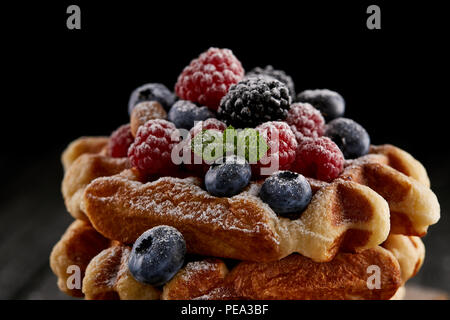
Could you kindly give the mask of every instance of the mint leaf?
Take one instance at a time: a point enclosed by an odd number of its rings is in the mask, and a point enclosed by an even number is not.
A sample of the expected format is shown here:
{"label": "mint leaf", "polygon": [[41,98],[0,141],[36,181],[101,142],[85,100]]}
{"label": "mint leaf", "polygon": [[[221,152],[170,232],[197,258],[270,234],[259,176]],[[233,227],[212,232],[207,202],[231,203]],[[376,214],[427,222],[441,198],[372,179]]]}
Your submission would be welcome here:
{"label": "mint leaf", "polygon": [[259,133],[257,130],[251,128],[247,128],[243,130],[237,130],[230,126],[222,133],[216,130],[204,130],[195,136],[191,143],[191,146],[194,153],[202,158],[205,162],[210,163],[226,155],[236,155],[245,159],[250,163],[255,163],[265,155],[269,148],[264,138]]}
{"label": "mint leaf", "polygon": [[266,142],[263,137],[261,137],[258,131],[254,129],[250,128],[246,128],[238,133],[237,137],[236,150],[236,154],[241,157],[243,157],[250,163],[255,163],[262,157],[267,153],[268,147]]}
{"label": "mint leaf", "polygon": [[208,163],[212,162],[218,158],[223,157],[223,137],[222,133],[216,130],[201,130],[203,131],[195,136],[191,143],[191,147],[194,153],[199,156]]}
{"label": "mint leaf", "polygon": [[236,150],[236,146],[237,132],[234,128],[234,127],[230,125],[226,129],[223,133],[223,151],[224,155],[231,155],[235,154]]}

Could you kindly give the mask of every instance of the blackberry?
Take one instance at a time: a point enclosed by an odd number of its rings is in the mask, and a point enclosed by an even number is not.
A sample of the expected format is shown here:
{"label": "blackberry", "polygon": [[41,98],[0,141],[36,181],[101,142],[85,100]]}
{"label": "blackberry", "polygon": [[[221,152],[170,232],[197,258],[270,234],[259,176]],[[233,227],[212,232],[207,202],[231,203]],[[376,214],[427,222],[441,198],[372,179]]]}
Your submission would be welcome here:
{"label": "blackberry", "polygon": [[279,70],[275,69],[270,65],[269,65],[264,68],[258,67],[257,67],[253,69],[246,74],[246,78],[250,77],[259,76],[266,76],[271,77],[285,84],[289,90],[289,92],[292,98],[296,97],[295,96],[295,86],[293,81],[291,77],[284,72],[283,70]]}
{"label": "blackberry", "polygon": [[236,84],[231,86],[227,94],[222,98],[218,113],[218,118],[224,121],[227,125],[231,125],[237,128],[253,128],[260,124],[268,121],[285,120],[290,106],[291,99],[287,86],[281,82],[272,78],[258,76],[260,77],[251,77],[243,80]]}

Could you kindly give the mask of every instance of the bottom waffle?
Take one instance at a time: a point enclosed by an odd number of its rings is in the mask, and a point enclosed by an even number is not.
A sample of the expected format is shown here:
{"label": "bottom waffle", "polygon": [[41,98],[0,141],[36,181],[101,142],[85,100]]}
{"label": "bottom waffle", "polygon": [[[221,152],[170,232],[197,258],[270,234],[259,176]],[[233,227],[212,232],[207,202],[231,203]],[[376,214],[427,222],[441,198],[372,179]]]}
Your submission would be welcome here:
{"label": "bottom waffle", "polygon": [[[80,296],[84,293],[86,299],[163,299],[167,300],[182,299],[388,299],[400,296],[399,291],[406,281],[418,271],[424,258],[424,248],[420,238],[392,234],[383,245],[357,253],[339,253],[331,262],[319,263],[297,254],[293,254],[279,261],[262,263],[252,262],[235,262],[230,264],[218,259],[207,258],[189,262],[162,288],[158,288],[138,282],[133,278],[128,270],[128,260],[130,248],[117,242],[111,242],[101,236],[85,222],[75,221],[68,229],[51,254],[51,267],[59,279],[58,284],[63,291],[74,296]],[[79,265],[83,275],[82,289],[68,289],[66,267],[72,264]],[[367,282],[370,276],[370,266],[379,266],[379,288],[369,289]]]}
{"label": "bottom waffle", "polygon": [[77,266],[81,272],[81,277],[84,277],[85,270],[90,262],[97,254],[111,245],[111,241],[102,236],[88,223],[80,220],[76,220],[71,224],[63,235],[61,239],[54,247],[51,253],[50,260],[50,264],[52,271],[58,276],[58,288],[67,294],[76,297],[82,297],[83,295],[81,288],[74,288],[72,289],[68,287],[68,280],[71,274],[68,271],[70,266]]}

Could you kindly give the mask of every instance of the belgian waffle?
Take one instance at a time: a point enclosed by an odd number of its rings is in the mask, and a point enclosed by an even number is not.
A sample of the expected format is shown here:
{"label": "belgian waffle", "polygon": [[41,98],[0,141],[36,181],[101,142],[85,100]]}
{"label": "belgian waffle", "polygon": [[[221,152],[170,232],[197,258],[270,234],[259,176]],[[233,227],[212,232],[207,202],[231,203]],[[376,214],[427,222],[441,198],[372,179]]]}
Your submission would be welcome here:
{"label": "belgian waffle", "polygon": [[50,265],[53,271],[58,277],[58,285],[61,291],[76,297],[82,297],[83,295],[81,288],[68,288],[67,281],[70,275],[67,271],[69,266],[79,266],[81,273],[81,277],[83,277],[87,266],[90,262],[97,254],[111,245],[111,241],[102,236],[87,222],[80,220],[75,220],[68,228],[58,243],[54,247],[51,254]]}
{"label": "belgian waffle", "polygon": [[[257,197],[260,183],[254,182],[242,193],[230,198],[219,198],[211,196],[201,188],[200,179],[193,177],[183,178],[165,177],[145,183],[137,171],[125,169],[129,166],[127,158],[113,158],[100,154],[83,154],[76,160],[66,173],[63,183],[63,193],[69,210],[75,218],[86,219],[86,215],[96,230],[106,237],[124,243],[133,243],[140,234],[151,227],[162,224],[170,225],[181,230],[187,241],[189,252],[199,254],[260,262],[278,260],[292,253],[297,252],[318,262],[330,261],[341,250],[348,252],[359,252],[380,244],[387,238],[389,233],[424,236],[428,227],[439,219],[440,209],[436,196],[427,186],[428,182],[426,172],[422,165],[405,152],[392,145],[372,147],[371,154],[349,162],[339,178],[330,183],[309,180],[315,193],[312,201],[299,219],[293,220],[279,217]],[[89,144],[89,138],[85,138],[80,144]]]}
{"label": "belgian waffle", "polygon": [[[83,292],[87,299],[262,299],[388,299],[394,296],[407,280],[415,274],[423,261],[423,245],[419,237],[399,235],[391,235],[382,247],[377,246],[359,253],[339,253],[331,262],[319,263],[297,254],[293,254],[281,260],[263,263],[253,262],[240,262],[228,266],[222,259],[212,258],[188,262],[171,281],[161,288],[137,282],[128,271],[127,263],[131,248],[117,242],[109,243],[109,247],[102,249],[107,242],[99,235],[93,238],[91,233],[96,233],[84,221],[74,221],[51,255],[52,267],[59,277],[61,283],[65,283],[65,262],[74,263],[71,252],[78,252],[78,261],[91,261],[82,271],[86,274],[83,280]],[[367,284],[367,268],[372,265],[378,265],[381,274],[380,289],[368,289]],[[70,294],[79,296],[79,290],[66,290]],[[92,251],[98,251],[96,256],[92,258]]]}
{"label": "belgian waffle", "polygon": [[[425,235],[428,226],[439,220],[439,203],[429,187],[429,181],[423,166],[404,151],[389,145],[373,146],[369,155],[346,163],[346,168],[339,178],[330,183],[309,179],[314,195],[313,201],[299,219],[293,221],[278,217],[256,197],[260,183],[255,181],[240,195],[225,200],[213,197],[201,190],[199,181],[196,177],[178,178],[167,177],[146,183],[136,170],[130,169],[126,158],[112,159],[105,154],[106,139],[82,138],[70,145],[63,155],[66,172],[63,184],[63,193],[68,209],[74,217],[85,221],[75,221],[52,251],[51,262],[52,268],[59,278],[58,284],[63,291],[75,296],[81,296],[83,291],[87,299],[303,299],[387,299],[398,295],[404,282],[417,272],[423,260],[424,247],[417,235]],[[229,271],[224,262],[216,258],[190,262],[162,289],[136,282],[127,269],[127,261],[130,249],[126,244],[132,244],[142,231],[159,224],[170,224],[180,229],[185,237],[191,253],[242,260]],[[381,291],[369,290],[363,279],[367,279],[366,268],[375,263],[386,271]],[[82,289],[69,290],[65,284],[67,279],[66,266],[78,263],[86,273]],[[227,212],[232,221],[214,220],[214,212]],[[292,281],[298,283],[294,290],[287,290]],[[274,282],[266,281],[267,274],[273,275]],[[242,244],[251,245],[253,241],[259,245],[249,248]],[[178,220],[181,214],[188,216],[187,220]],[[314,215],[320,215],[322,221],[314,221]],[[200,215],[192,216],[194,206]],[[213,220],[204,219],[206,214]]]}

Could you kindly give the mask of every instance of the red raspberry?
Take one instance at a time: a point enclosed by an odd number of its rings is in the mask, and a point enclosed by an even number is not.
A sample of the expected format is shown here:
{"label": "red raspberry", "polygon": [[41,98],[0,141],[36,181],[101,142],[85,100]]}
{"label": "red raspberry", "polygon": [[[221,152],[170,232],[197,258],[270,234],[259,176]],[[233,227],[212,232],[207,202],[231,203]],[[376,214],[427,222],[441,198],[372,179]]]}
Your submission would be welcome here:
{"label": "red raspberry", "polygon": [[298,140],[303,136],[316,138],[322,136],[325,130],[325,121],[319,110],[318,110],[311,105],[307,103],[295,103],[291,105],[286,121],[291,127],[296,134]]}
{"label": "red raspberry", "polygon": [[339,176],[343,169],[344,163],[344,157],[341,151],[333,141],[327,137],[320,137],[315,139],[311,138],[303,138],[299,144],[297,150],[296,160],[292,166],[292,170],[301,174],[324,181],[331,181]]}
{"label": "red raspberry", "polygon": [[221,98],[226,94],[230,86],[240,81],[244,75],[244,70],[239,60],[233,54],[231,50],[227,49],[210,48],[209,50],[201,54],[198,58],[191,61],[190,65],[186,67],[179,76],[175,88],[176,94],[182,99],[197,102],[202,105],[208,106],[211,110],[217,110],[219,106]]}
{"label": "red raspberry", "polygon": [[192,138],[196,136],[196,135],[204,130],[217,130],[223,132],[226,128],[226,124],[219,120],[215,118],[210,118],[203,121],[201,121],[197,122],[195,126],[190,130],[190,137]]}
{"label": "red raspberry", "polygon": [[[267,168],[275,165],[273,172],[268,172],[263,175],[274,173],[274,171],[289,169],[291,165],[295,160],[296,155],[297,143],[295,136],[288,124],[280,121],[273,121],[269,122],[266,122],[256,127],[256,129],[265,140],[269,149],[267,153],[263,156],[253,168],[254,172],[257,174],[263,174],[262,172],[255,172],[255,169]],[[276,166],[277,162],[273,162],[278,160],[278,166]],[[270,162],[268,162],[270,158]]]}
{"label": "red raspberry", "polygon": [[[187,143],[189,147],[192,140],[196,135],[200,133],[204,130],[216,130],[222,132],[226,130],[226,124],[214,118],[210,118],[203,121],[199,121],[190,131],[190,135],[186,143]],[[205,174],[208,169],[210,165],[208,164],[202,159],[200,164],[200,156],[195,154],[191,148],[190,153],[191,151],[190,163],[185,164],[187,169],[201,175]]]}
{"label": "red raspberry", "polygon": [[119,158],[122,157],[127,157],[128,150],[130,146],[133,142],[134,138],[131,132],[131,128],[129,124],[121,126],[112,133],[109,140],[108,147],[108,152],[111,157]]}
{"label": "red raspberry", "polygon": [[147,174],[168,173],[171,169],[173,170],[175,166],[171,158],[172,147],[179,142],[179,137],[176,135],[172,136],[177,129],[173,123],[160,119],[154,119],[148,121],[138,129],[135,140],[129,149],[128,154],[132,165],[137,168],[142,172]]}

